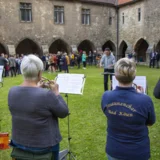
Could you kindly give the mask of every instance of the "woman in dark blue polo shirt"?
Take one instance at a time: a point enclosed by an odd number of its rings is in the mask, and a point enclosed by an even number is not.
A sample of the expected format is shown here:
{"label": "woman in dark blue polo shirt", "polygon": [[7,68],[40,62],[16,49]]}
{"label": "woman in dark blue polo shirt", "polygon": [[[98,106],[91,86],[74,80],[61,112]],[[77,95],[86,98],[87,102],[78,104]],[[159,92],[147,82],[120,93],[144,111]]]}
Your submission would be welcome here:
{"label": "woman in dark blue polo shirt", "polygon": [[133,81],[136,75],[136,64],[127,58],[123,58],[118,61],[115,66],[115,76],[119,83],[115,90],[111,91],[106,91],[103,95],[101,105],[103,111],[107,118],[108,122],[107,133],[108,131],[107,137],[106,152],[109,160],[148,160],[150,157],[150,143],[148,133],[148,126],[155,124],[155,116],[154,107],[152,101],[150,97],[142,93],[138,93],[136,89],[132,87]]}

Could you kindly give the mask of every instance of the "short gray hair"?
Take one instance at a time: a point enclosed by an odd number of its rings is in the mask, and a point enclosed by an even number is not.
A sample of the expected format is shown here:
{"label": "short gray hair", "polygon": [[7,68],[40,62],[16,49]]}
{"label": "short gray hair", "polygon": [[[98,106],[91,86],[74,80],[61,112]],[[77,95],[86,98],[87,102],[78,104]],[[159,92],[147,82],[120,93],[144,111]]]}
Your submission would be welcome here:
{"label": "short gray hair", "polygon": [[115,65],[115,76],[118,81],[124,84],[127,84],[133,82],[134,78],[135,80],[136,72],[136,65],[134,61],[130,60],[127,58],[123,58],[118,61],[117,62]]}
{"label": "short gray hair", "polygon": [[43,71],[43,63],[40,58],[37,57],[37,56],[30,54],[32,55],[24,56],[24,58],[22,60],[21,67],[21,71],[24,77],[24,79],[29,80],[30,80],[34,81],[38,79],[38,75],[40,71]]}

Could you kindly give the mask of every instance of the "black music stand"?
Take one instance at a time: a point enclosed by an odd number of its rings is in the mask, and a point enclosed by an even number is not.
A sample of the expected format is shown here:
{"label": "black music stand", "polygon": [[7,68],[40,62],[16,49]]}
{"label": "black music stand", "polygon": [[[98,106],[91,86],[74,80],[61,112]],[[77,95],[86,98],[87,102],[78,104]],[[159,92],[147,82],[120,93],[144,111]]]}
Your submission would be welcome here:
{"label": "black music stand", "polygon": [[[59,91],[60,93],[64,93],[67,101],[67,106],[69,106],[69,98],[68,94],[78,94],[82,95],[83,94],[84,86],[86,78],[84,74],[68,74],[64,73],[66,74],[58,74],[56,78],[56,82],[59,86]],[[69,154],[69,160],[76,160],[76,157],[71,150],[71,138],[72,140],[70,133],[70,114],[69,112],[68,119],[68,149],[65,150],[60,152],[61,155],[62,153],[63,155],[62,159],[60,154],[60,156],[60,160],[68,160],[66,159]]]}
{"label": "black music stand", "polygon": [[107,72],[103,72],[102,75],[108,75],[106,74],[111,75],[115,75],[115,73]]}

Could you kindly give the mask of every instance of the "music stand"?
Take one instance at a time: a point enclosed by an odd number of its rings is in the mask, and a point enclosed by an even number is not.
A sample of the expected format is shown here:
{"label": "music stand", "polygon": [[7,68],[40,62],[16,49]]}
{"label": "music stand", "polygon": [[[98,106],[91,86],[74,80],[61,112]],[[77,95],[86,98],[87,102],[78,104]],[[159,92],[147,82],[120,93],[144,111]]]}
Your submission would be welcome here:
{"label": "music stand", "polygon": [[[144,94],[148,94],[148,89],[146,76],[136,76],[133,82],[133,84],[137,84],[135,85],[143,87],[144,91]],[[112,88],[115,89],[116,87],[117,85],[118,87],[118,82],[116,78],[115,77],[114,75],[112,78]]]}
{"label": "music stand", "polygon": [[111,75],[115,75],[115,73],[107,72],[103,72],[102,75],[108,75],[106,74]]}
{"label": "music stand", "polygon": [[[69,106],[69,98],[68,94],[76,94],[81,95],[83,94],[84,86],[86,78],[84,74],[58,74],[58,76],[56,78],[56,82],[59,86],[59,91],[60,93],[64,93],[67,100],[67,106]],[[69,160],[76,160],[76,157],[71,150],[71,145],[70,147],[71,142],[71,138],[72,139],[70,135],[70,114],[69,112],[68,119],[68,149],[65,150],[60,152],[60,160],[66,160],[67,155],[69,155]],[[62,159],[61,156],[61,155],[63,155]]]}
{"label": "music stand", "polygon": [[0,66],[0,88],[3,87],[3,79],[2,78],[4,66]]}

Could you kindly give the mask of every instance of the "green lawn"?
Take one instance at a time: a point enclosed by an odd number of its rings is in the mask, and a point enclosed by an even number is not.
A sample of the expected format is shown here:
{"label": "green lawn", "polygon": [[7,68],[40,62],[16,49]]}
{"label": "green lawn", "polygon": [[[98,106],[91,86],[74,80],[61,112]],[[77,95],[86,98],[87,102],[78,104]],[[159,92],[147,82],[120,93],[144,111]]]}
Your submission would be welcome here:
{"label": "green lawn", "polygon": [[[70,131],[72,139],[71,142],[71,148],[73,152],[77,157],[78,160],[107,160],[105,152],[106,130],[106,118],[103,114],[101,110],[100,105],[101,97],[103,93],[103,77],[101,74],[104,70],[94,67],[90,67],[85,70],[70,69],[70,73],[84,73],[87,77],[84,91],[84,95],[69,95],[69,108],[71,113],[70,118]],[[155,109],[157,118],[157,122],[154,126],[150,127],[151,151],[152,156],[151,160],[160,160],[160,110],[159,108],[160,104],[160,100],[156,100],[153,96],[153,90],[156,83],[160,75],[160,70],[155,69],[151,69],[140,65],[137,69],[137,75],[147,76],[148,86],[148,95],[152,98],[155,105]],[[1,128],[1,132],[7,132],[11,133],[11,117],[8,108],[7,101],[7,97],[9,89],[13,86],[21,84],[23,80],[21,76],[17,76],[16,78],[4,78],[4,87],[0,89],[0,110]],[[68,148],[67,135],[67,118],[60,120],[60,127],[63,138],[61,145],[61,150]],[[0,160],[10,160],[10,150],[6,150],[4,151],[0,151]],[[44,73],[44,76],[50,78],[48,79],[52,79],[57,75],[53,74]]]}

